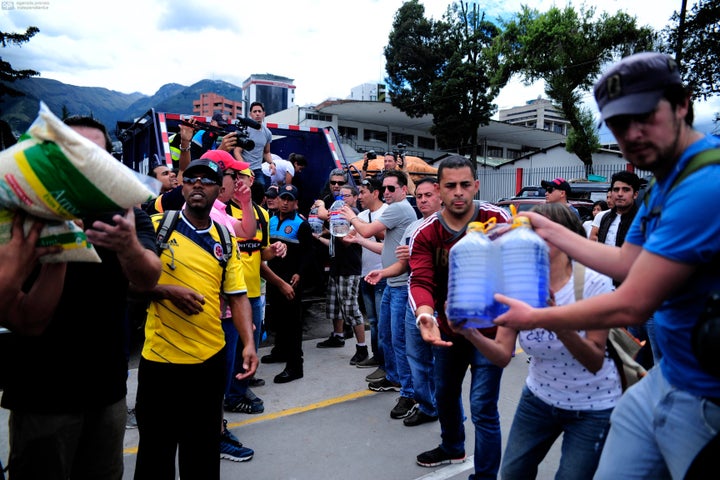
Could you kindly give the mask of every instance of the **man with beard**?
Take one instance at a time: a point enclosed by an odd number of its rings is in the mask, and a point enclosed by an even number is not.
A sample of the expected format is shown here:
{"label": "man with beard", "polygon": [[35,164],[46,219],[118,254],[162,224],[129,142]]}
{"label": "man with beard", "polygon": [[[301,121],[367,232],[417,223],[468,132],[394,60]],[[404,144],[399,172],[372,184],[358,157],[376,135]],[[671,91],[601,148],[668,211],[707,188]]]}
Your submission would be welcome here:
{"label": "man with beard", "polygon": [[720,139],[694,130],[691,92],[684,86],[677,63],[667,55],[650,51],[631,55],[612,66],[596,83],[593,91],[603,120],[615,137],[625,158],[637,168],[653,172],[656,180],[637,213],[621,247],[585,240],[540,215],[527,213],[537,234],[581,263],[622,282],[614,292],[582,300],[571,305],[538,309],[501,295],[495,297],[511,308],[496,319],[496,324],[516,329],[598,329],[641,323],[654,314],[655,329],[662,358],[658,368],[652,368],[644,378],[623,394],[611,417],[611,425],[595,478],[701,478],[687,475],[694,458],[705,449],[710,468],[716,466],[720,422],[720,378],[717,374],[717,337],[697,335],[703,328],[716,322],[720,284],[717,262],[720,251],[720,212],[705,207],[705,200],[716,195],[720,164]]}

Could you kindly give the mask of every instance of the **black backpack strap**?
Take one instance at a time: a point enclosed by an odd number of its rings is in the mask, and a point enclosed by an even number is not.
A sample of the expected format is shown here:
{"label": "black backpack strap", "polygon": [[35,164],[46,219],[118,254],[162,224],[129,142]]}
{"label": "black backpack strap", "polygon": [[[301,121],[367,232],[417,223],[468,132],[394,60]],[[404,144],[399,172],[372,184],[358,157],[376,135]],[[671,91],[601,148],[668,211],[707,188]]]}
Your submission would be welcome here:
{"label": "black backpack strap", "polygon": [[156,233],[156,242],[160,250],[161,249],[166,249],[168,246],[166,241],[176,226],[179,219],[179,210],[171,210],[163,213],[161,221]]}

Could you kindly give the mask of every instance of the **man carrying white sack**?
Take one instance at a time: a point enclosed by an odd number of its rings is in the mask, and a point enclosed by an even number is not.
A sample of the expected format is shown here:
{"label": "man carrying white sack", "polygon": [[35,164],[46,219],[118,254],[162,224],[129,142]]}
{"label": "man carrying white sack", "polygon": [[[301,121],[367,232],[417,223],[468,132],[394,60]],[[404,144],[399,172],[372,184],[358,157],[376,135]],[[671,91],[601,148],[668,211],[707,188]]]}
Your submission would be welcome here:
{"label": "man carrying white sack", "polygon": [[[127,360],[125,352],[125,304],[129,282],[140,290],[153,288],[159,278],[161,265],[155,249],[155,232],[148,216],[138,208],[132,208],[125,212],[121,211],[83,220],[88,239],[96,248],[103,263],[68,263],[62,295],[48,323],[27,322],[16,327],[16,341],[12,350],[13,368],[2,398],[2,407],[10,409],[10,442],[9,473],[14,480],[33,479],[121,479],[123,474],[123,444],[125,429]],[[105,150],[111,145],[105,127],[90,117],[70,117],[64,121],[74,130]]]}

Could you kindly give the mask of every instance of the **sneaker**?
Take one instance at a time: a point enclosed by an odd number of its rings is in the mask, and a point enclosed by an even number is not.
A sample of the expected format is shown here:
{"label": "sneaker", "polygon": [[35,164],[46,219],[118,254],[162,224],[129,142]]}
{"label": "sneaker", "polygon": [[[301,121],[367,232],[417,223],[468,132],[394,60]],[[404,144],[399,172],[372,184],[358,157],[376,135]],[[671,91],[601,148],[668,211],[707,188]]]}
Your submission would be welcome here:
{"label": "sneaker", "polygon": [[258,404],[264,404],[263,400],[254,393],[251,388],[248,387],[245,392],[245,398],[253,403]]}
{"label": "sneaker", "polygon": [[456,455],[451,455],[444,451],[440,446],[432,450],[424,452],[417,456],[416,460],[418,465],[425,467],[433,467],[445,464],[463,463],[466,457],[464,452]]}
{"label": "sneaker", "polygon": [[399,392],[401,387],[399,383],[395,383],[388,380],[385,377],[383,380],[375,382],[369,382],[368,388],[373,391],[382,392],[392,391]]}
{"label": "sneaker", "polygon": [[134,429],[138,427],[135,409],[134,408],[132,409],[128,409],[127,412],[126,425],[126,429]]}
{"label": "sneaker", "polygon": [[264,405],[261,400],[259,403],[246,397],[242,397],[237,400],[226,400],[224,403],[224,410],[228,412],[251,414],[258,414],[264,412]]}
{"label": "sneaker", "polygon": [[317,348],[340,348],[344,347],[345,343],[343,338],[332,333],[329,338],[322,342],[317,343]]}
{"label": "sneaker", "polygon": [[398,400],[395,407],[390,411],[390,417],[394,419],[402,419],[410,416],[416,411],[418,407],[417,403],[413,399],[406,397],[401,396]]}
{"label": "sneaker", "polygon": [[356,352],[349,362],[350,365],[356,365],[360,362],[366,360],[369,356],[368,349],[366,345],[362,346],[356,346]]}
{"label": "sneaker", "polygon": [[378,367],[375,371],[365,377],[366,382],[376,382],[384,380],[386,377],[386,373],[382,367]]}
{"label": "sneaker", "polygon": [[264,379],[254,377],[249,380],[249,386],[254,387],[261,387],[265,385],[266,383]]}
{"label": "sneaker", "polygon": [[228,440],[223,435],[220,442],[220,458],[238,462],[250,461],[254,457],[254,452],[252,449],[242,446],[242,444],[237,444]]}
{"label": "sneaker", "polygon": [[381,364],[378,359],[374,356],[372,356],[362,361],[357,363],[356,366],[358,368],[376,368],[381,366]]}
{"label": "sneaker", "polygon": [[227,420],[223,418],[223,430],[221,434],[221,441],[225,441],[237,445],[238,447],[242,447],[242,443],[239,440],[227,427]]}
{"label": "sneaker", "polygon": [[434,422],[438,420],[438,416],[434,416],[426,414],[418,408],[410,415],[403,419],[403,424],[409,427],[421,425],[421,424]]}

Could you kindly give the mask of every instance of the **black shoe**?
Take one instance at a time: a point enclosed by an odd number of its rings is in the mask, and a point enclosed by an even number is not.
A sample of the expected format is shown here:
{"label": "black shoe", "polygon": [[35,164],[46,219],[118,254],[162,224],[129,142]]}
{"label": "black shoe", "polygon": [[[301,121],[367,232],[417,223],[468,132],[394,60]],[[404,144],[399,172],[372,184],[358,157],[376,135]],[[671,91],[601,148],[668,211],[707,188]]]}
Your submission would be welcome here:
{"label": "black shoe", "polygon": [[451,455],[444,451],[440,446],[432,450],[424,452],[417,456],[416,460],[419,465],[425,467],[433,467],[445,464],[458,463],[464,462],[466,457],[464,452],[457,455]]}
{"label": "black shoe", "polygon": [[274,377],[274,382],[279,384],[286,383],[293,381],[297,379],[303,378],[303,371],[290,370],[286,369],[279,374]]}
{"label": "black shoe", "polygon": [[373,391],[381,392],[392,391],[399,392],[401,387],[400,384],[389,381],[387,378],[383,378],[382,380],[374,382],[369,383],[368,388]]}
{"label": "black shoe", "polygon": [[249,380],[249,386],[252,387],[260,387],[265,385],[266,383],[264,379],[254,377]]}
{"label": "black shoe", "polygon": [[331,334],[327,340],[317,343],[317,348],[340,348],[344,347],[345,343],[344,339],[339,336],[334,335],[336,334]]}
{"label": "black shoe", "polygon": [[380,362],[375,355],[357,363],[356,366],[358,368],[377,368],[382,366],[381,362]]}
{"label": "black shoe", "polygon": [[369,357],[368,349],[366,345],[362,346],[356,346],[356,353],[351,359],[349,363],[351,365],[356,365],[361,362],[365,360]]}
{"label": "black shoe", "polygon": [[394,419],[402,419],[411,416],[416,410],[418,406],[414,399],[406,397],[401,396],[398,400],[395,407],[390,411],[390,417]]}
{"label": "black shoe", "polygon": [[261,363],[265,364],[280,363],[285,363],[286,359],[277,356],[272,354],[268,354],[261,357]]}
{"label": "black shoe", "polygon": [[438,416],[432,416],[424,413],[418,408],[410,415],[403,419],[403,424],[409,427],[421,425],[421,424],[434,422],[438,420]]}

